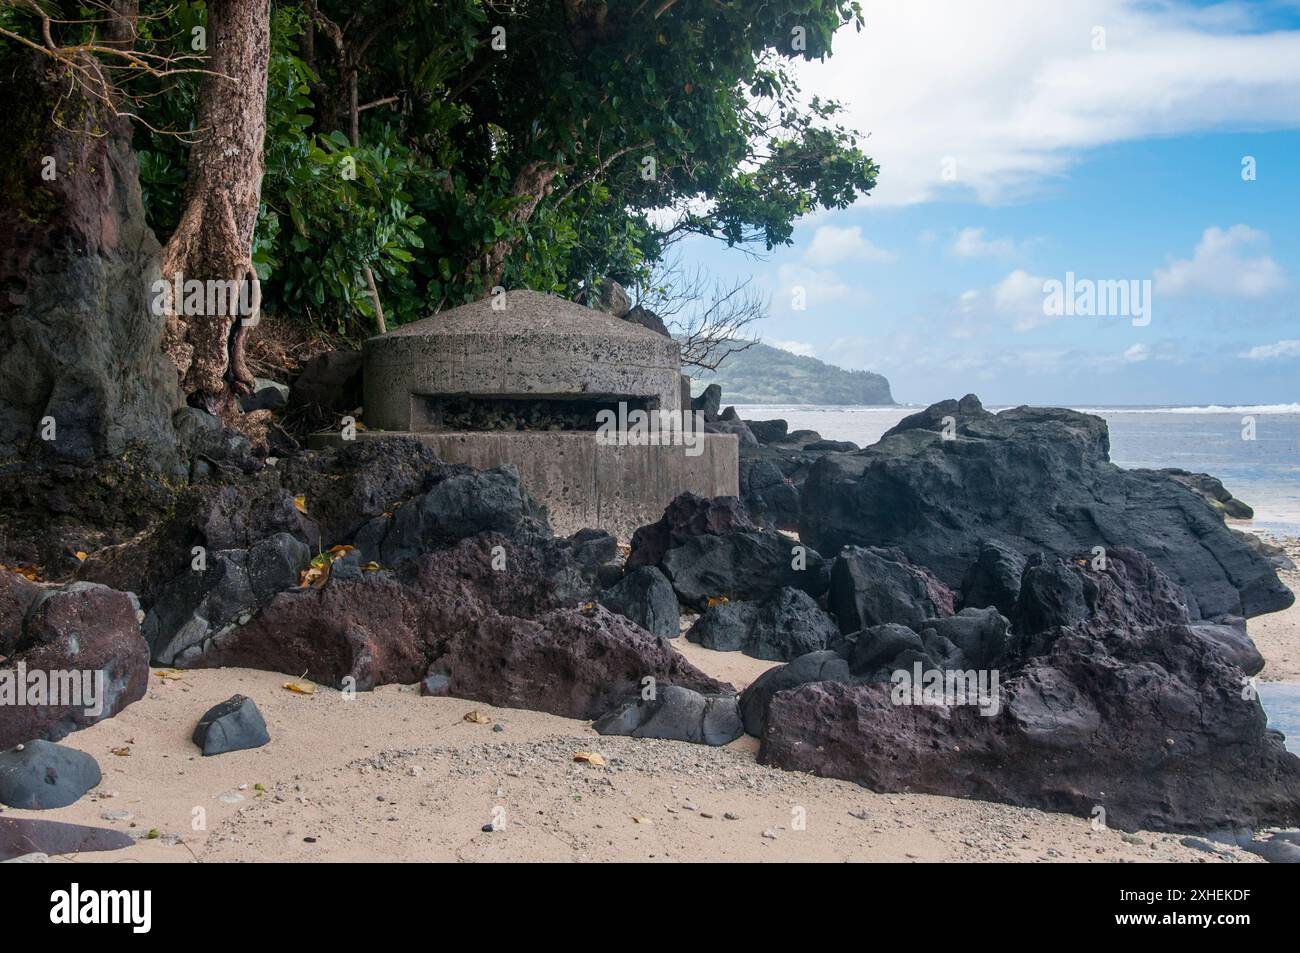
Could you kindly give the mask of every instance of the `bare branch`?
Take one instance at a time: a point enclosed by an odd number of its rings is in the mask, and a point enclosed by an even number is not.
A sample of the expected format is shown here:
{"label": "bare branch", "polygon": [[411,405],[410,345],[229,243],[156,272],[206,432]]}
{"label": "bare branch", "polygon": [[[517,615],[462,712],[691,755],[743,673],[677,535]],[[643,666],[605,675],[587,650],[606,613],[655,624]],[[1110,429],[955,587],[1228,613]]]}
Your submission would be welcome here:
{"label": "bare branch", "polygon": [[746,278],[729,284],[715,278],[702,267],[686,268],[679,256],[656,263],[648,281],[632,290],[637,304],[658,315],[681,345],[682,366],[714,371],[729,357],[759,342],[751,325],[767,316],[768,304],[767,297],[751,285],[752,279]]}

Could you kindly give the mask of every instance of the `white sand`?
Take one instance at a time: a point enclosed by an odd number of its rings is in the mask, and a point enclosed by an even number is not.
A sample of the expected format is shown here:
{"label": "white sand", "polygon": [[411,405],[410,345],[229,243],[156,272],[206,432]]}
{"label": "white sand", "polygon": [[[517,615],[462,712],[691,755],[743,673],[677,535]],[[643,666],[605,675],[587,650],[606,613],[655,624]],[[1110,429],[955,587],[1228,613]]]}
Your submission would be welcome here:
{"label": "white sand", "polygon": [[[1258,860],[1235,847],[1215,856],[1181,846],[1174,835],[1142,834],[1136,844],[1109,830],[1094,831],[1086,819],[986,803],[925,795],[879,795],[852,784],[769,769],[754,763],[752,738],[718,749],[673,742],[599,737],[584,723],[533,712],[499,709],[460,700],[426,698],[394,685],[348,699],[329,688],[307,697],[284,690],[285,676],[248,670],[191,671],[175,682],[155,677],[148,695],[116,717],[65,739],[98,758],[106,776],[97,791],[65,809],[9,813],[160,833],[125,851],[63,859],[85,861],[350,860],[683,860],[1168,861]],[[273,741],[262,748],[203,759],[188,737],[205,709],[237,692],[255,698],[267,721]],[[504,725],[504,732],[462,720],[474,708]],[[605,768],[572,762],[575,751],[603,753]],[[504,809],[505,830],[483,833],[496,808]],[[191,829],[198,808],[206,815],[206,830]],[[103,812],[130,812],[131,820],[105,820]],[[796,816],[806,817],[806,830],[794,830]],[[239,803],[223,803],[221,795],[240,795]],[[693,659],[705,650],[682,646]],[[128,757],[110,752],[129,745]]]}
{"label": "white sand", "polygon": [[[187,672],[177,681],[153,677],[148,695],[116,717],[68,737],[64,743],[95,755],[105,774],[99,789],[68,808],[41,812],[7,811],[7,816],[27,816],[159,833],[127,850],[56,861],[544,860],[601,861],[679,860],[934,861],[1260,861],[1237,847],[1210,854],[1180,845],[1178,835],[1093,830],[1088,820],[989,803],[919,794],[881,795],[850,783],[779,771],[755,763],[758,741],[746,736],[721,749],[657,740],[599,737],[586,723],[530,711],[497,709],[464,700],[423,698],[407,687],[389,686],[351,698],[324,687],[309,697],[284,690],[285,675],[238,669]],[[206,709],[238,692],[254,698],[265,717],[273,740],[263,748],[203,759],[189,739],[195,723]],[[1268,662],[1261,679],[1300,679],[1300,607],[1251,620],[1249,631]],[[702,648],[679,637],[676,649],[697,667],[742,689],[776,663]],[[576,751],[600,752],[608,762],[603,768],[572,761]],[[479,709],[493,724],[471,724],[462,716]],[[503,831],[480,831],[494,816],[506,822]],[[1300,573],[1284,573],[1282,578],[1296,591]],[[128,812],[131,819],[114,819],[107,812]]]}
{"label": "white sand", "polygon": [[[1262,681],[1300,681],[1300,601],[1285,611],[1257,617],[1248,622],[1247,631],[1266,660],[1265,668],[1258,677]],[[1300,572],[1280,572],[1279,577],[1293,592],[1300,593]]]}

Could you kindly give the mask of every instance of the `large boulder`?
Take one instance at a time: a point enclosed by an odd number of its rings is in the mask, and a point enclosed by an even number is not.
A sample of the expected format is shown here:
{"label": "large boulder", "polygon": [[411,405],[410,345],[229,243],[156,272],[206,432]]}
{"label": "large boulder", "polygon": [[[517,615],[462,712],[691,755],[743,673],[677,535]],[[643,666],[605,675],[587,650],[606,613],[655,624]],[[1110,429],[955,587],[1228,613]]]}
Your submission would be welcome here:
{"label": "large boulder", "polygon": [[734,601],[760,600],[785,587],[801,589],[814,598],[820,597],[828,588],[828,566],[816,551],[775,532],[753,531],[727,534],[694,536],[666,552],[659,566],[672,585],[681,605],[704,610],[712,599],[725,598]]}
{"label": "large boulder", "polygon": [[[38,738],[54,741],[115,714],[145,694],[149,675],[148,646],[140,632],[138,603],[131,594],[85,583],[75,583],[58,588],[34,585],[12,572],[0,570],[0,645],[8,657],[0,661],[0,751]],[[22,692],[22,700],[5,696]]]}
{"label": "large boulder", "polygon": [[143,629],[153,657],[161,665],[172,665],[177,657],[226,627],[244,621],[281,591],[295,587],[312,556],[308,546],[288,533],[277,533],[260,540],[248,549],[223,550],[208,554],[187,572],[173,579],[146,615]]}
{"label": "large boulder", "polygon": [[660,316],[652,311],[638,305],[633,307],[625,314],[623,319],[667,337],[672,336],[670,331]]}
{"label": "large boulder", "polygon": [[226,630],[176,661],[182,667],[240,666],[303,674],[318,682],[367,690],[382,684],[419,682],[428,674],[443,674],[446,694],[496,705],[547,711],[569,717],[596,718],[640,688],[644,678],[717,694],[727,688],[684,662],[668,644],[627,619],[589,602],[584,580],[564,540],[539,540],[523,543],[498,534],[483,533],[413,559],[400,570],[361,573],[357,578],[331,579],[321,588],[310,587],[282,592],[246,624]]}
{"label": "large boulder", "polygon": [[638,568],[600,596],[600,600],[607,608],[625,617],[655,635],[665,638],[676,638],[679,633],[680,615],[679,608],[672,586],[657,568],[649,566]]}
{"label": "large boulder", "polygon": [[688,493],[675,498],[659,521],[639,528],[634,534],[626,567],[630,570],[647,565],[657,566],[672,584],[680,604],[702,610],[715,598],[744,601],[762,599],[785,586],[802,589],[817,598],[827,589],[827,566],[819,553],[776,532],[759,528],[736,497],[703,498]]}
{"label": "large boulder", "polygon": [[1089,816],[1100,806],[1109,825],[1123,829],[1200,830],[1223,826],[1295,825],[1300,819],[1300,760],[1285,751],[1281,734],[1267,730],[1265,713],[1252,693],[1243,690],[1243,672],[1183,624],[1124,631],[1060,632],[1046,655],[1032,658],[999,684],[1000,703],[991,710],[963,704],[909,704],[889,683],[810,681],[777,692],[769,700],[759,760],[782,768],[856,781],[878,791],[914,791],[991,800]]}
{"label": "large boulder", "polygon": [[982,608],[993,606],[1007,618],[1014,618],[1020,595],[1021,579],[1025,569],[1026,557],[1019,551],[991,540],[980,545],[977,558],[964,575],[960,591],[960,604],[964,607]]}
{"label": "large boulder", "polygon": [[894,549],[847,547],[832,563],[827,603],[844,633],[887,623],[897,623],[919,629],[925,620],[952,615],[954,611],[954,594],[929,571],[913,564],[901,551]]}
{"label": "large boulder", "polygon": [[1106,553],[1069,559],[1036,554],[1028,559],[1022,576],[1017,603],[1011,615],[1019,632],[1031,634],[1054,628],[1084,625],[1127,628],[1186,623],[1192,620],[1186,594],[1141,552],[1122,546]]}
{"label": "large boulder", "polygon": [[359,530],[353,542],[363,559],[374,560],[385,566],[394,566],[429,550],[481,532],[513,533],[529,521],[539,518],[537,506],[520,484],[518,471],[510,464],[495,469],[451,474],[435,483],[424,493],[409,500],[394,512],[377,516]]}
{"label": "large boulder", "polygon": [[840,635],[834,621],[806,592],[786,586],[760,602],[729,602],[713,604],[705,611],[686,634],[687,639],[710,649],[721,651],[738,651],[755,658],[778,661],[786,661],[824,648]]}
{"label": "large boulder", "polygon": [[693,412],[704,414],[705,422],[711,422],[717,419],[720,411],[722,393],[720,385],[715,383],[708,385],[699,396],[692,399],[691,408]]}
{"label": "large boulder", "polygon": [[623,735],[641,738],[658,738],[717,746],[729,743],[744,733],[735,695],[707,695],[671,684],[649,698],[637,696],[614,709],[595,721],[593,727],[600,735]]}
{"label": "large boulder", "polygon": [[749,420],[745,421],[756,440],[761,444],[778,443],[784,441],[788,435],[788,422],[783,419],[773,419],[769,420]]}
{"label": "large boulder", "polygon": [[533,620],[489,615],[477,627],[444,634],[431,648],[431,667],[450,673],[449,694],[501,707],[526,708],[578,719],[595,719],[643,688],[645,678],[653,679],[660,693],[672,684],[704,694],[735,694],[731,686],[708,677],[682,658],[668,643],[599,605],[588,608],[560,608]]}
{"label": "large boulder", "polygon": [[743,420],[733,416],[729,418],[720,418],[716,420],[706,422],[704,428],[706,433],[712,434],[733,435],[737,437],[740,449],[756,448],[760,445]]}
{"label": "large boulder", "polygon": [[1281,584],[1268,561],[1237,539],[1215,511],[1196,493],[1174,479],[1133,473],[1110,463],[1107,427],[1101,418],[1064,409],[1020,407],[992,415],[972,397],[944,402],[905,419],[874,445],[856,454],[828,454],[818,459],[801,493],[801,538],[820,551],[836,552],[844,545],[895,546],[950,587],[958,587],[986,541],[994,539],[1025,555],[1044,552],[1062,556],[1126,546],[1140,551],[1185,590],[1195,617],[1213,619],[1229,615],[1248,617],[1289,607],[1295,597]]}
{"label": "large boulder", "polygon": [[628,572],[641,566],[659,564],[668,550],[697,535],[725,535],[733,532],[760,529],[750,517],[743,503],[736,497],[702,497],[686,492],[673,499],[659,520],[641,527],[634,531],[626,564]]}
{"label": "large boulder", "polygon": [[798,529],[799,517],[799,492],[794,482],[787,477],[775,461],[763,457],[741,456],[739,470],[740,494],[746,508],[756,520],[771,528],[794,531]]}
{"label": "large boulder", "polygon": [[84,752],[37,739],[24,744],[23,748],[0,752],[0,804],[15,808],[38,810],[63,807],[74,803],[101,781],[101,771],[95,759]]}
{"label": "large boulder", "polygon": [[205,757],[242,750],[257,748],[269,744],[270,738],[264,719],[252,699],[237,694],[208,710],[200,719],[192,734],[192,740]]}
{"label": "large boulder", "polygon": [[809,653],[794,659],[788,664],[769,669],[747,687],[740,697],[740,712],[746,733],[762,738],[770,701],[778,692],[810,682],[839,682],[848,683],[852,681],[848,664],[839,653],[828,649]]}

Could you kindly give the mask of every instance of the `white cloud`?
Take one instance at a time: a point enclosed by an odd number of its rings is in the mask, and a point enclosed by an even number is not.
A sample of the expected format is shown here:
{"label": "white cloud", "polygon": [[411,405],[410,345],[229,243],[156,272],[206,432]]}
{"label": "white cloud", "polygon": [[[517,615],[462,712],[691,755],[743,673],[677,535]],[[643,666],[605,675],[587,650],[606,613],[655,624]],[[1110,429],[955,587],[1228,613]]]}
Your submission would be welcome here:
{"label": "white cloud", "polygon": [[[828,305],[851,302],[861,305],[867,296],[862,292],[857,292],[842,280],[834,270],[812,268],[798,263],[780,265],[777,271],[778,290],[773,297],[773,307],[783,313],[807,316],[806,312]],[[804,309],[796,310],[795,303],[797,297],[802,297]]]}
{"label": "white cloud", "polygon": [[1025,331],[1046,324],[1051,318],[1044,312],[1044,293],[1043,288],[1046,278],[1031,275],[1019,268],[1009,274],[992,289],[992,300],[995,308],[1001,315],[1012,318],[1016,330]]}
{"label": "white cloud", "polygon": [[966,227],[961,230],[952,244],[952,250],[958,257],[965,258],[994,257],[1012,257],[1015,253],[1014,243],[1008,239],[985,239],[985,228]]}
{"label": "white cloud", "polygon": [[971,338],[977,333],[987,333],[993,329],[985,319],[993,319],[995,323],[1004,323],[1009,319],[1015,331],[1027,331],[1046,324],[1055,318],[1044,313],[1044,284],[1047,279],[1029,273],[1017,268],[987,290],[970,289],[959,295],[952,309],[958,319],[949,335],[956,338]]}
{"label": "white cloud", "polygon": [[[1257,21],[1268,14],[1265,5],[1229,0],[1205,10],[1181,3],[1134,0],[864,0],[865,30],[839,32],[829,61],[799,67],[804,90],[846,103],[848,124],[870,135],[864,146],[882,168],[870,205],[899,205],[967,195],[995,204],[1049,184],[1091,148],[1132,139],[1224,129],[1296,128],[1300,123],[1300,30],[1262,32]],[[1105,28],[1105,51],[1093,51],[1095,27]],[[952,158],[955,180],[942,176],[943,159]],[[1223,175],[1236,177],[1240,169],[1230,162]]]}
{"label": "white cloud", "polygon": [[831,265],[851,261],[891,262],[897,258],[893,253],[875,246],[871,241],[863,237],[861,226],[841,227],[830,225],[818,227],[804,255],[805,261],[819,265]]}
{"label": "white cloud", "polygon": [[1272,344],[1256,346],[1240,353],[1238,356],[1244,359],[1255,360],[1264,360],[1300,358],[1300,340],[1292,339],[1284,339]]}
{"label": "white cloud", "polygon": [[1150,346],[1138,343],[1131,346],[1123,352],[1122,359],[1125,363],[1139,363],[1148,360],[1151,356],[1151,351]]}
{"label": "white cloud", "polygon": [[813,345],[805,342],[793,341],[768,340],[764,342],[774,347],[796,355],[810,357],[815,357],[816,353]]}
{"label": "white cloud", "polygon": [[1234,297],[1258,298],[1280,290],[1286,286],[1286,278],[1280,266],[1268,255],[1248,256],[1251,250],[1268,242],[1267,234],[1239,223],[1225,230],[1215,226],[1207,228],[1195,248],[1191,259],[1171,260],[1168,269],[1156,269],[1156,292],[1178,294],[1199,291]]}

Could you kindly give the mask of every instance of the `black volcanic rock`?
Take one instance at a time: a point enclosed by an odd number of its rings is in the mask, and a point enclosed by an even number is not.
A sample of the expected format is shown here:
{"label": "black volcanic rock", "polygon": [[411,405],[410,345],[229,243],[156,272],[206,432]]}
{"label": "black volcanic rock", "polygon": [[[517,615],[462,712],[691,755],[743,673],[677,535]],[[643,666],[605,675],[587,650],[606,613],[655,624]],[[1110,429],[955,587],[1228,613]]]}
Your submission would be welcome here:
{"label": "black volcanic rock", "polygon": [[752,521],[743,503],[736,497],[701,497],[691,493],[686,493],[674,498],[658,521],[641,527],[634,532],[626,565],[628,571],[646,565],[657,565],[669,549],[682,544],[692,537],[700,535],[723,535],[740,531],[756,530],[761,528]]}
{"label": "black volcanic rock", "polygon": [[717,651],[740,651],[754,658],[784,661],[824,648],[840,635],[835,622],[807,593],[795,588],[782,588],[761,602],[725,602],[708,607],[687,633],[687,639]]}
{"label": "black volcanic rock", "polygon": [[747,510],[758,521],[773,528],[792,531],[797,530],[799,521],[799,492],[792,480],[788,479],[777,462],[771,459],[746,455],[741,457],[739,469],[740,494]]}
{"label": "black volcanic rock", "polygon": [[1289,607],[1295,600],[1266,559],[1241,542],[1201,497],[1174,479],[1132,473],[1110,463],[1108,432],[1101,418],[1064,409],[1020,407],[992,415],[971,395],[959,401],[946,401],[906,418],[874,445],[856,454],[827,454],[817,461],[801,492],[801,538],[820,551],[836,552],[844,545],[894,546],[956,588],[991,539],[1027,556],[1039,551],[1067,557],[1100,546],[1110,550],[1125,546],[1142,552],[1186,591],[1195,617],[1252,616]]}
{"label": "black volcanic rock", "polygon": [[702,498],[689,493],[676,497],[656,523],[640,527],[634,532],[626,566],[629,571],[644,565],[656,565],[670,581],[680,605],[705,610],[710,600],[724,597],[732,601],[759,601],[786,586],[802,589],[816,599],[828,586],[828,566],[817,552],[778,533],[760,528],[750,517],[744,505],[735,497]]}
{"label": "black volcanic rock", "polygon": [[237,694],[208,710],[199,721],[194,730],[191,741],[200,748],[204,757],[260,747],[270,742],[270,737],[263,717],[254,702],[245,696]]}
{"label": "black volcanic rock", "polygon": [[835,651],[825,650],[809,653],[792,660],[789,664],[769,669],[745,689],[740,698],[740,710],[746,733],[756,737],[762,737],[770,700],[780,691],[810,682],[840,682],[847,683],[851,681],[848,663]]}
{"label": "black volcanic rock", "polygon": [[691,410],[698,413],[703,413],[706,422],[711,422],[717,419],[720,412],[722,392],[721,387],[716,384],[709,384],[699,396],[692,399]]}
{"label": "black volcanic rock", "polygon": [[1235,497],[1218,478],[1204,473],[1194,473],[1178,468],[1164,468],[1156,470],[1135,470],[1131,472],[1149,475],[1154,478],[1169,477],[1193,490],[1226,518],[1249,520],[1254,518],[1253,508]]}
{"label": "black volcanic rock", "polygon": [[919,629],[925,620],[951,615],[954,611],[954,594],[928,571],[911,563],[901,551],[877,548],[846,547],[832,564],[827,605],[839,622],[841,632],[847,633],[886,623],[898,623]]}
{"label": "black volcanic rock", "polygon": [[1199,830],[1222,826],[1294,826],[1300,819],[1300,760],[1286,751],[1280,734],[1267,730],[1265,713],[1252,693],[1243,691],[1243,672],[1183,624],[1130,630],[1059,632],[1046,655],[1031,658],[1011,674],[1003,671],[997,713],[986,717],[977,707],[895,704],[889,684],[810,681],[772,695],[763,729],[760,760],[781,768],[856,781],[878,791],[915,791],[999,801],[1088,816],[1103,807],[1108,825],[1122,829]]}
{"label": "black volcanic rock", "polygon": [[1020,595],[1021,578],[1024,572],[1026,557],[1018,551],[995,542],[988,542],[980,546],[976,560],[967,571],[961,583],[960,604],[964,607],[982,608],[992,606],[1009,618],[1014,618]]}
{"label": "black volcanic rock", "polygon": [[828,584],[828,566],[817,552],[774,532],[755,531],[729,534],[696,536],[666,552],[659,566],[671,583],[680,604],[704,610],[711,599],[724,597],[733,601],[749,601],[762,599],[784,587],[801,589],[816,598],[826,591]]}
{"label": "black volcanic rock", "polygon": [[665,638],[676,638],[679,633],[679,608],[672,586],[659,570],[649,565],[635,570],[600,596],[600,600],[606,607],[630,620],[655,635]]}
{"label": "black volcanic rock", "polygon": [[0,752],[0,803],[13,808],[38,810],[63,807],[74,803],[101,781],[101,770],[93,757],[81,751],[40,740],[25,743],[22,749]]}
{"label": "black volcanic rock", "polygon": [[1036,633],[1053,628],[1083,625],[1127,628],[1186,623],[1192,620],[1185,593],[1141,552],[1125,547],[1117,547],[1100,556],[1084,555],[1071,559],[1036,554],[1029,559],[1023,572],[1017,604],[1011,615],[1021,633]]}
{"label": "black volcanic rock", "polygon": [[[350,580],[282,592],[246,624],[213,636],[201,649],[177,661],[181,667],[238,666],[301,674],[315,681],[339,687],[347,677],[358,691],[393,683],[410,684],[439,673],[438,690],[457,697],[500,706],[546,711],[568,717],[595,718],[638,690],[645,676],[705,693],[724,693],[728,687],[692,667],[663,639],[602,606],[578,600],[589,598],[579,587],[583,581],[563,540],[537,540],[525,543],[485,532],[415,558],[399,572],[372,572]],[[494,569],[494,554],[503,552],[509,572]]]}
{"label": "black volcanic rock", "polygon": [[744,733],[735,695],[708,695],[670,684],[657,692],[651,700],[638,696],[614,709],[595,721],[592,728],[602,735],[624,735],[641,738],[659,738],[717,746],[729,743]]}
{"label": "black volcanic rock", "polygon": [[783,419],[773,419],[769,420],[746,420],[745,422],[756,439],[761,444],[777,443],[786,439],[788,432],[788,422]]}

